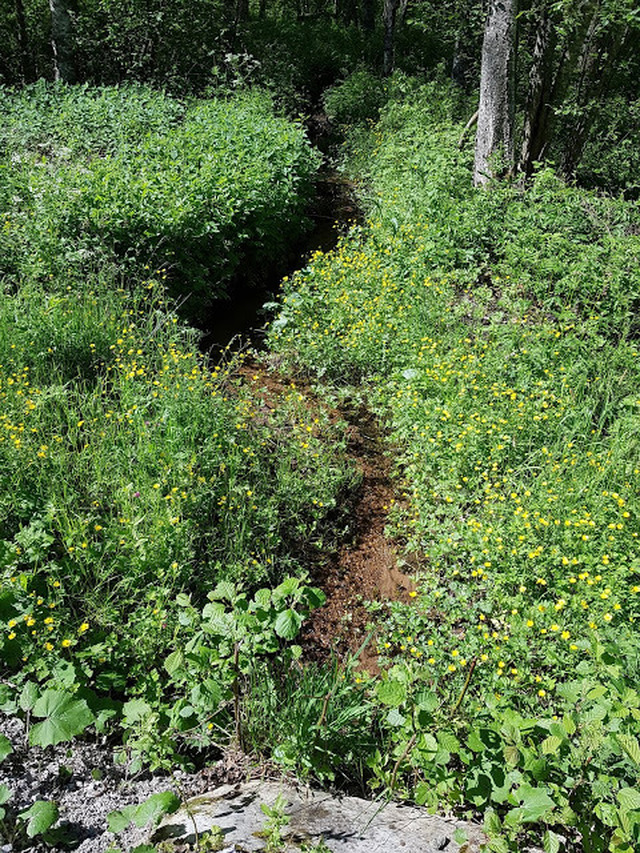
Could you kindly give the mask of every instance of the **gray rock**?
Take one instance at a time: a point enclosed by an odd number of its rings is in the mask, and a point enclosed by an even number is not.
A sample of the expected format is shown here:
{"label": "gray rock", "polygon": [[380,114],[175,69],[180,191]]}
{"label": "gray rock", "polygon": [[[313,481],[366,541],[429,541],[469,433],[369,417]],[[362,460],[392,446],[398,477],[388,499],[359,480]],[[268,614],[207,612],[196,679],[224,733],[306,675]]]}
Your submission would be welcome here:
{"label": "gray rock", "polygon": [[[151,837],[153,842],[169,839],[191,843],[195,840],[194,823],[199,835],[217,827],[222,831],[224,850],[251,853],[264,850],[267,845],[263,835],[268,819],[261,809],[261,804],[271,808],[280,795],[287,802],[284,810],[289,822],[282,830],[286,853],[299,850],[301,844],[323,842],[332,853],[435,853],[444,849],[449,853],[476,853],[486,839],[479,826],[450,818],[431,815],[424,808],[351,797],[342,797],[278,783],[258,780],[235,786],[222,786],[207,794],[191,799],[177,813],[165,817]],[[457,830],[462,830],[466,834],[467,842]]]}

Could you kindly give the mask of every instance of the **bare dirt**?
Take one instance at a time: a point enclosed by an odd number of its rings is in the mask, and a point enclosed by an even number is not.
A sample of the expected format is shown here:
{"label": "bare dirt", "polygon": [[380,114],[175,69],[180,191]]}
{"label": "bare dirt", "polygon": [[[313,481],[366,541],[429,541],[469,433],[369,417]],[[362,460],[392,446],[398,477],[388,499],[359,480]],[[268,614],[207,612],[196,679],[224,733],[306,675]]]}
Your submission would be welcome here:
{"label": "bare dirt", "polygon": [[[296,386],[303,393],[309,407],[323,407],[334,421],[342,420],[348,423],[347,463],[355,466],[360,476],[358,491],[350,497],[350,538],[334,551],[315,557],[311,564],[312,581],[328,596],[324,606],[313,612],[303,627],[302,643],[307,659],[321,661],[335,654],[340,658],[360,652],[356,666],[373,674],[379,673],[375,634],[370,628],[371,619],[366,607],[366,601],[398,600],[408,602],[415,585],[411,577],[399,570],[396,545],[386,534],[389,511],[395,500],[395,488],[391,473],[391,459],[384,442],[384,435],[376,417],[363,403],[348,403],[332,408],[318,398],[304,379],[297,379]],[[245,362],[239,372],[243,378],[261,393],[262,404],[268,411],[278,407],[278,399],[291,390],[291,380],[283,377],[263,362]]]}

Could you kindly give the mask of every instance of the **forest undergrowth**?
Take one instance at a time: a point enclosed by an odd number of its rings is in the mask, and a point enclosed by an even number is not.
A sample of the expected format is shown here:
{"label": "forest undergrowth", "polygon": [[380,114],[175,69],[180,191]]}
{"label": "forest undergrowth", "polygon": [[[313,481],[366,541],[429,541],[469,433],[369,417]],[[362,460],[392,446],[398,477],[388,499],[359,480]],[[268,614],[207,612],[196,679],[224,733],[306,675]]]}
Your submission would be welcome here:
{"label": "forest undergrowth", "polygon": [[[318,161],[299,125],[276,116],[266,95],[253,92],[211,101],[181,101],[144,89],[68,89],[38,85],[25,97],[2,91],[0,351],[0,648],[3,663],[0,710],[23,719],[32,748],[41,749],[98,732],[132,770],[202,766],[233,744],[315,782],[368,790],[483,820],[492,853],[543,846],[546,851],[634,851],[640,840],[640,718],[638,617],[640,613],[638,362],[639,227],[637,203],[578,190],[541,167],[527,186],[514,181],[480,192],[471,186],[471,152],[458,144],[470,102],[447,82],[425,84],[398,74],[385,84],[360,71],[325,97],[326,108],[347,138],[344,168],[359,182],[368,218],[283,284],[263,367],[227,350],[216,364],[198,351],[196,336],[171,307],[194,288],[199,298],[222,292],[240,267],[258,268],[300,230]],[[398,498],[389,508],[388,533],[417,571],[408,600],[370,603],[380,674],[366,676],[349,657],[320,664],[305,661],[299,633],[305,619],[326,597],[311,581],[303,555],[333,549],[354,530],[348,514],[359,478],[348,455],[348,424],[335,414],[345,397],[376,412],[393,453]],[[0,818],[24,847],[32,831],[54,842],[55,811],[45,805],[35,832],[31,803],[12,802],[9,787],[0,785]],[[265,377],[278,364],[277,406]],[[0,735],[0,758],[14,747]]]}

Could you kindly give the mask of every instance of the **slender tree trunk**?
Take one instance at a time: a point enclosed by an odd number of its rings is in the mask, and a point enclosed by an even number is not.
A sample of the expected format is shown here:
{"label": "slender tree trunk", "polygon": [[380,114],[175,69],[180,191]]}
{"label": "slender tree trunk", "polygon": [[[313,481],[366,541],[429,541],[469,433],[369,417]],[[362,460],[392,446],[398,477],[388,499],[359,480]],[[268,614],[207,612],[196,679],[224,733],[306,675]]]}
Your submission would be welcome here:
{"label": "slender tree trunk", "polygon": [[496,167],[495,159],[501,159],[503,164],[498,164],[500,173],[508,173],[512,170],[514,154],[514,99],[516,12],[517,0],[490,0],[488,15],[486,20],[482,52],[480,91],[474,167],[474,185],[484,185],[493,177]]}
{"label": "slender tree trunk", "polygon": [[49,0],[49,4],[51,13],[52,33],[51,37],[54,61],[54,80],[73,84],[76,80],[75,58],[74,53],[73,24],[68,5],[66,0]]}
{"label": "slender tree trunk", "polygon": [[552,117],[551,103],[554,86],[553,57],[555,46],[555,33],[549,12],[545,9],[541,14],[536,33],[531,70],[529,76],[529,87],[526,105],[520,168],[529,177],[533,170],[533,164],[541,159],[549,140]]}
{"label": "slender tree trunk", "polygon": [[374,0],[361,0],[361,15],[362,29],[368,32],[374,31],[375,21],[375,7]]}
{"label": "slender tree trunk", "polygon": [[15,5],[16,19],[18,27],[18,40],[20,52],[21,67],[23,80],[26,82],[31,82],[35,80],[36,76],[34,59],[30,49],[27,30],[23,0],[15,0]]}
{"label": "slender tree trunk", "polygon": [[394,50],[396,17],[399,4],[399,0],[384,0],[383,14],[384,30],[383,53],[383,74],[388,77],[392,72],[394,68]]}

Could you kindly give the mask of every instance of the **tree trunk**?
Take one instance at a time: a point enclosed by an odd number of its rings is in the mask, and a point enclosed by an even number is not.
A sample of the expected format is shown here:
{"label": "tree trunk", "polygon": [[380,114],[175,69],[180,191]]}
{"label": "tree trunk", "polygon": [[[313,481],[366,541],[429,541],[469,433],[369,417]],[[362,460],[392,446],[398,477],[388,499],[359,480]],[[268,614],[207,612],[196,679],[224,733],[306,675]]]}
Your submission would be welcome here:
{"label": "tree trunk", "polygon": [[36,78],[35,63],[30,48],[29,44],[23,0],[15,0],[15,5],[16,19],[18,27],[18,38],[22,75],[24,82],[33,82]]}
{"label": "tree trunk", "polygon": [[68,5],[66,0],[49,0],[49,4],[51,13],[52,33],[51,37],[54,61],[54,80],[68,83],[75,83],[76,76],[73,37],[73,24]]}
{"label": "tree trunk", "polygon": [[520,168],[528,177],[532,172],[534,163],[542,158],[549,139],[552,117],[551,104],[554,86],[553,57],[555,46],[555,32],[548,10],[543,10],[539,19],[535,40],[532,62],[529,78],[529,87],[526,105]]}
{"label": "tree trunk", "polygon": [[396,16],[399,4],[399,0],[384,0],[383,14],[384,30],[383,53],[383,72],[384,76],[388,76],[392,73],[394,66],[394,49]]}
{"label": "tree trunk", "polygon": [[485,27],[482,54],[479,109],[474,168],[474,185],[484,185],[496,174],[510,173],[513,167],[514,147],[514,99],[516,11],[517,0],[491,0]]}

